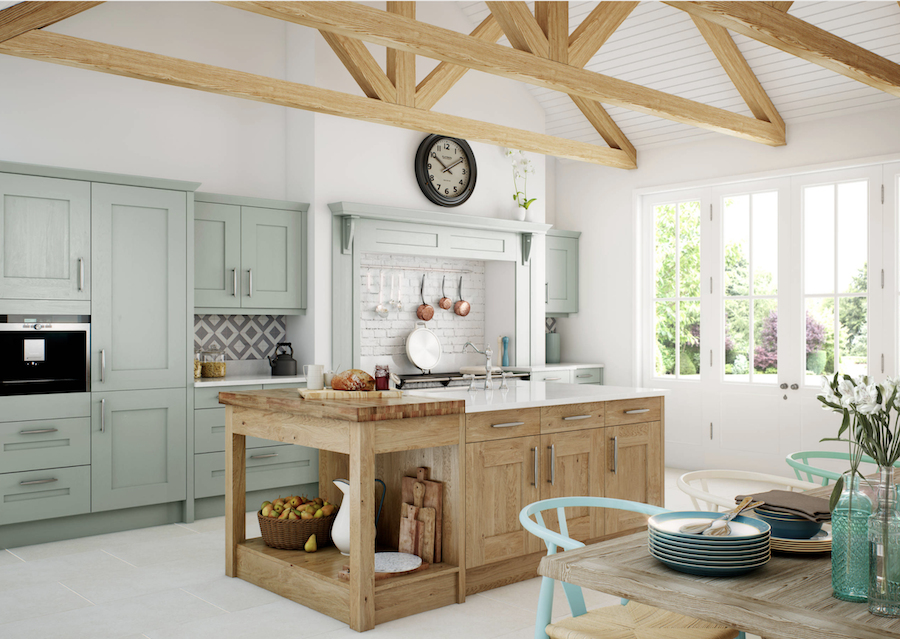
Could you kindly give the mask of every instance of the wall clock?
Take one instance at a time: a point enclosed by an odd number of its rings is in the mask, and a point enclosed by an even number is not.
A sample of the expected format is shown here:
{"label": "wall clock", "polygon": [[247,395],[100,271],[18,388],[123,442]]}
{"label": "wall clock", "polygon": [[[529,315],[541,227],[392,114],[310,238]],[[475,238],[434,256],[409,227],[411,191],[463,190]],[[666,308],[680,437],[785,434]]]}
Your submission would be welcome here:
{"label": "wall clock", "polygon": [[466,141],[437,134],[432,134],[425,138],[418,148],[415,161],[415,172],[418,184],[427,198],[438,205],[449,207],[458,206],[470,197],[475,187],[477,170],[474,154]]}

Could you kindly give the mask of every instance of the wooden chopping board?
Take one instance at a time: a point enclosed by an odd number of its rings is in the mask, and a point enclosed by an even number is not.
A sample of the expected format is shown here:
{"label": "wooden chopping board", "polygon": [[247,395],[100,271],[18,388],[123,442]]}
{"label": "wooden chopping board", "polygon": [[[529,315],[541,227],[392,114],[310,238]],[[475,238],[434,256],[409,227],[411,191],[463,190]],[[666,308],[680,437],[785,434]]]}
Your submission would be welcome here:
{"label": "wooden chopping board", "polygon": [[299,395],[304,399],[365,399],[388,398],[402,398],[403,392],[399,390],[389,391],[359,391],[323,390],[315,390],[299,389]]}
{"label": "wooden chopping board", "polygon": [[401,503],[413,504],[415,484],[419,482],[424,483],[425,489],[423,501],[423,508],[433,508],[435,512],[434,517],[434,563],[439,563],[442,557],[441,546],[443,486],[441,482],[428,480],[428,468],[417,468],[417,477],[403,477],[401,481]]}

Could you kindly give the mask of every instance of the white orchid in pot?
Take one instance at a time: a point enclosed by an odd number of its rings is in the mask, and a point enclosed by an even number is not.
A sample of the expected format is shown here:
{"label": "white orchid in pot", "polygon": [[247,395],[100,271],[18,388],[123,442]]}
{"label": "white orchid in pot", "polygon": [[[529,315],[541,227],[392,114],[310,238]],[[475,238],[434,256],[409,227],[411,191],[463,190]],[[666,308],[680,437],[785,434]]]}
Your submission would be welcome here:
{"label": "white orchid in pot", "polygon": [[510,160],[513,169],[514,191],[513,199],[519,208],[520,218],[524,220],[527,212],[530,206],[537,198],[527,198],[527,179],[529,174],[535,174],[535,169],[532,160],[526,156],[526,151],[507,149],[506,155]]}

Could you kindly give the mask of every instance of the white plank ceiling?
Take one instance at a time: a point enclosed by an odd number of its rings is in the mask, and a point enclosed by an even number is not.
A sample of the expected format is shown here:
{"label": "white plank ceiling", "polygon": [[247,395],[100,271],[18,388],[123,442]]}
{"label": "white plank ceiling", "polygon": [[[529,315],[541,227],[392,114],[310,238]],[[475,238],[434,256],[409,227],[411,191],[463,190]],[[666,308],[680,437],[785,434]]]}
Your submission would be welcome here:
{"label": "white plank ceiling", "polygon": [[[642,2],[585,67],[593,71],[748,116],[752,115],[688,15],[683,12],[658,2]],[[801,121],[884,107],[900,103],[900,99],[753,40],[730,32],[738,46],[787,125]],[[851,2],[824,1],[820,2],[797,2],[790,8],[790,14],[900,64],[900,6],[897,2],[875,1]],[[716,135],[705,130],[612,106],[603,105],[637,149]],[[567,95],[530,85],[529,89],[546,113],[546,133],[560,137],[606,145]],[[598,2],[569,2],[569,32],[574,30]],[[461,2],[460,6],[475,28],[490,12],[484,2]],[[499,42],[508,46],[508,41],[504,38]]]}

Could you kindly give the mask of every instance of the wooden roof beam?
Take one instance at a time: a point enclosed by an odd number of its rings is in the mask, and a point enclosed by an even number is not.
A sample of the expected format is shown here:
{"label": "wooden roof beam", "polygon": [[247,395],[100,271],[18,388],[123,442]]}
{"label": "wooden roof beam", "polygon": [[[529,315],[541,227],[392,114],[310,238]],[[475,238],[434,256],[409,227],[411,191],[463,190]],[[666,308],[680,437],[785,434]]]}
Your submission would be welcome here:
{"label": "wooden roof beam", "polygon": [[101,4],[103,2],[41,2],[25,1],[8,7],[0,12],[0,43],[34,29],[40,29],[51,25]]}
{"label": "wooden roof beam", "polygon": [[793,1],[764,1],[763,3],[776,9],[783,12],[787,12],[793,4]]}
{"label": "wooden roof beam", "polygon": [[785,144],[783,132],[772,124],[607,76],[561,64],[503,46],[487,43],[463,34],[353,3],[339,2],[243,2],[227,1],[223,4],[318,29],[332,31],[373,43],[391,47],[562,92],[753,141],[775,146]]}
{"label": "wooden roof beam", "polygon": [[583,68],[638,5],[640,2],[615,2],[607,0],[599,3],[573,32],[569,37],[568,63],[578,68]]}
{"label": "wooden roof beam", "polygon": [[546,1],[538,0],[535,3],[535,18],[543,33],[547,37],[549,48],[549,59],[568,64],[568,47],[569,25],[568,2],[563,0]]}
{"label": "wooden roof beam", "polygon": [[635,168],[634,162],[623,151],[522,130],[434,112],[228,69],[44,31],[37,30],[25,33],[0,44],[0,53],[116,75],[325,114],[344,117],[417,131],[438,133],[499,146],[513,148],[619,168]]}
{"label": "wooden roof beam", "polygon": [[545,58],[549,57],[549,44],[546,36],[524,1],[508,1],[496,2],[488,0],[486,4],[499,23],[512,46],[516,49]]}
{"label": "wooden roof beam", "polygon": [[710,2],[674,1],[664,0],[669,5],[743,35],[893,95],[900,97],[900,65],[862,48],[802,20],[760,2]]}
{"label": "wooden roof beam", "polygon": [[397,92],[393,83],[388,77],[368,50],[362,41],[339,34],[321,30],[321,34],[362,90],[366,96],[388,102],[397,102]]}
{"label": "wooden roof beam", "polygon": [[[396,89],[396,103],[411,107],[415,105],[416,82],[415,75],[415,55],[410,53],[388,48],[386,52],[387,57],[386,62],[387,77]],[[388,0],[387,5],[387,11],[393,14],[403,16],[414,19],[416,14],[416,3],[408,1],[398,1]]]}

